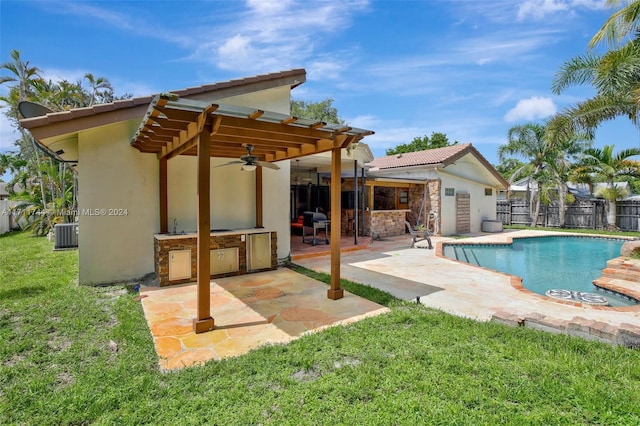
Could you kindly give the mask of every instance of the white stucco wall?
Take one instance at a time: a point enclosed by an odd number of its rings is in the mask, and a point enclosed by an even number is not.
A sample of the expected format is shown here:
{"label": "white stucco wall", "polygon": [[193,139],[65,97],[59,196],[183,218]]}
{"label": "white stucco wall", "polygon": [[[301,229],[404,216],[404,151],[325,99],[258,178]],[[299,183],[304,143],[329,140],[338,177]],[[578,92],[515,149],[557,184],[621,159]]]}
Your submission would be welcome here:
{"label": "white stucco wall", "polygon": [[[256,172],[241,171],[241,164],[216,167],[234,160],[227,158],[211,158],[211,229],[227,229],[252,228],[256,225],[255,182]],[[195,157],[179,156],[168,161],[168,203],[169,231],[173,230],[174,219],[177,220],[177,231],[196,232],[197,200],[197,166]],[[289,161],[277,162],[280,170],[263,169],[263,220],[265,229],[278,232],[278,257],[284,257],[288,255],[290,247],[289,235],[291,226],[288,219],[289,203],[289,178],[290,172]]]}
{"label": "white stucco wall", "polygon": [[[79,281],[83,284],[102,284],[136,279],[154,271],[154,234],[159,232],[159,163],[156,155],[140,153],[129,144],[142,118],[80,132],[78,137],[79,181]],[[241,171],[240,165],[215,168],[234,159],[214,157],[211,161],[211,228],[245,228],[255,226],[255,172]],[[196,229],[197,186],[195,157],[181,156],[168,161],[168,199],[169,231],[173,229],[173,218],[178,219],[177,231],[192,231]],[[286,257],[290,251],[289,202],[289,162],[279,162],[280,171],[263,170],[263,216],[265,229],[278,231],[278,257]],[[221,103],[259,108],[289,114],[290,89],[286,86],[245,95],[215,100]]]}
{"label": "white stucco wall", "polygon": [[154,260],[153,235],[159,227],[158,160],[154,155],[143,155],[128,144],[139,123],[138,119],[81,132],[79,136],[79,195],[78,199],[79,215],[79,281],[83,284],[98,284],[133,279],[154,271]]}
{"label": "white stucco wall", "polygon": [[[442,168],[433,168],[421,166],[384,170],[368,173],[373,177],[381,177],[418,180],[431,179],[441,179],[441,190],[440,231],[441,235],[451,235],[456,233],[456,200],[455,193],[469,193],[471,206],[470,217],[471,232],[480,232],[482,220],[496,220],[496,199],[499,183],[495,176],[473,155],[469,153],[458,159],[454,163]],[[445,196],[445,188],[454,188],[454,196]],[[492,196],[485,195],[485,188],[492,188]]]}
{"label": "white stucco wall", "polygon": [[[451,235],[456,233],[456,193],[470,193],[470,224],[472,233],[480,232],[482,220],[495,220],[496,216],[496,192],[494,188],[491,196],[485,195],[485,188],[491,187],[480,183],[476,183],[466,179],[442,173],[441,178],[442,185],[441,190],[441,236]],[[445,188],[454,188],[454,196],[445,196]]]}

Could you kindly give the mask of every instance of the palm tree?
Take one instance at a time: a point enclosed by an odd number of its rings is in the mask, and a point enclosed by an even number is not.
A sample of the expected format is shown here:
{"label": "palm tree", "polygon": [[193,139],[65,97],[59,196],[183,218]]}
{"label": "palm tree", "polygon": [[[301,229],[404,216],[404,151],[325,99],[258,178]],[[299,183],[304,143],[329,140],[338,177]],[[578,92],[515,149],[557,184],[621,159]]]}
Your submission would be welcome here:
{"label": "palm tree", "polygon": [[[635,0],[629,2],[619,10],[612,14],[598,32],[594,35],[589,44],[589,47],[592,48],[606,40],[612,46],[616,46],[625,37],[629,34],[637,32],[640,27],[640,0]],[[621,0],[607,0],[606,6],[613,8],[618,6],[624,2]]]}
{"label": "palm tree", "polygon": [[545,158],[545,166],[551,175],[552,186],[554,186],[556,191],[559,208],[559,227],[565,227],[565,210],[566,202],[574,202],[574,197],[569,194],[567,182],[570,180],[569,175],[572,168],[572,164],[571,160],[582,154],[583,151],[591,147],[592,141],[591,135],[587,133],[561,134],[552,135],[547,126],[547,131],[546,135],[548,145],[547,154]]}
{"label": "palm tree", "polygon": [[91,96],[89,102],[88,106],[92,106],[98,98],[103,98],[109,94],[113,93],[113,89],[108,79],[101,77],[95,78],[92,73],[87,73],[84,77],[88,82],[91,90],[90,91]]}
{"label": "palm tree", "polygon": [[[606,39],[613,48],[601,56],[590,51],[585,55],[576,57],[564,64],[554,78],[552,85],[552,91],[557,94],[562,93],[568,86],[590,84],[596,89],[596,94],[591,98],[565,110],[550,123],[550,132],[554,134],[567,134],[584,131],[591,132],[603,121],[623,116],[628,117],[634,124],[638,125],[640,98],[640,36],[639,29],[640,0],[636,0],[614,13],[589,43],[591,48]],[[620,5],[621,0],[610,0],[606,3],[610,6]],[[635,36],[625,43],[621,44],[622,39],[631,33]]]}
{"label": "palm tree", "polygon": [[[529,176],[535,179],[543,170],[544,165],[548,161],[549,149],[545,134],[545,126],[537,123],[526,123],[528,124],[514,126],[508,130],[508,142],[498,148],[498,154],[501,162],[505,161],[508,155],[516,155],[522,157],[526,161],[525,165],[514,171],[510,179],[510,183],[522,176],[525,170],[529,172]],[[532,222],[531,226],[536,226],[538,216],[540,208],[540,200],[535,191],[530,191],[529,196],[530,208],[535,204],[535,211],[530,213],[532,217]]]}
{"label": "palm tree", "polygon": [[632,160],[628,158],[635,156],[640,156],[640,148],[632,148],[624,150],[615,155],[613,154],[614,145],[607,145],[602,149],[594,148],[586,149],[580,162],[576,167],[574,173],[580,175],[588,174],[593,176],[594,181],[606,183],[606,188],[602,195],[608,202],[608,207],[607,222],[609,227],[616,227],[616,200],[620,195],[614,183],[616,178],[625,176],[632,177],[640,177],[640,161]]}
{"label": "palm tree", "polygon": [[[16,94],[16,86],[12,87],[8,97],[3,97],[1,100],[7,103],[11,107],[8,117],[15,119],[17,124],[19,119],[18,106],[19,102],[32,98],[33,93],[32,88],[34,83],[42,80],[39,74],[40,70],[29,65],[29,61],[24,62],[20,56],[20,52],[14,49],[9,53],[13,61],[0,65],[0,69],[5,69],[11,72],[14,76],[3,76],[0,80],[0,84],[11,82],[17,82],[17,97]],[[31,141],[32,153],[35,163],[35,168],[39,178],[40,186],[40,193],[43,205],[46,205],[46,198],[41,169],[41,161],[35,140],[20,127],[22,147],[27,145],[27,141]],[[49,225],[51,225],[51,220],[49,219]]]}

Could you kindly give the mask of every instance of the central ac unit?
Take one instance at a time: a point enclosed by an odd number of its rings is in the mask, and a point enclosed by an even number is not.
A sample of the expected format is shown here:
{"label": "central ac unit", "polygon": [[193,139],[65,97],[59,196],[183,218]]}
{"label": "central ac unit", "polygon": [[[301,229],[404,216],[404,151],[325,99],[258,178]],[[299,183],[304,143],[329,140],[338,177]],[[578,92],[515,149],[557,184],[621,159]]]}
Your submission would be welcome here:
{"label": "central ac unit", "polygon": [[54,250],[66,249],[71,248],[78,248],[78,223],[65,223],[63,224],[58,224],[54,225]]}

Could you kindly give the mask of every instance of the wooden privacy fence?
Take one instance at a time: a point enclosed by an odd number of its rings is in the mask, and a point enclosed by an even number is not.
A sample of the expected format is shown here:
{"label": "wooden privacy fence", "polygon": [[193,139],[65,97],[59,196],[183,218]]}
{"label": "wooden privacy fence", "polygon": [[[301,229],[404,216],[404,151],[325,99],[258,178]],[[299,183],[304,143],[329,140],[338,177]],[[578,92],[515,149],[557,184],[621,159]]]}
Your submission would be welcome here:
{"label": "wooden privacy fence", "polygon": [[[565,228],[600,229],[606,227],[606,210],[607,202],[603,200],[579,200],[573,204],[565,206]],[[497,201],[497,220],[501,220],[504,225],[530,225],[532,221],[528,202],[516,201]],[[622,231],[640,231],[640,201],[616,201],[616,224]],[[560,227],[559,205],[555,204],[547,206],[541,204],[537,222],[538,226],[551,227]]]}

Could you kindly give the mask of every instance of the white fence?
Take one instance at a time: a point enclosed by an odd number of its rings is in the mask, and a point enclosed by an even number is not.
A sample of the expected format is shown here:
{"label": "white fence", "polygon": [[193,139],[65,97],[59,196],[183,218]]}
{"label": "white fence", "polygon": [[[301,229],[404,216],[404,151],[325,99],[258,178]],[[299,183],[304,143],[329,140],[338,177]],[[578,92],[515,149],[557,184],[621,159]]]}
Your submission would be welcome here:
{"label": "white fence", "polygon": [[9,232],[11,228],[11,225],[9,209],[9,200],[0,200],[0,235]]}

